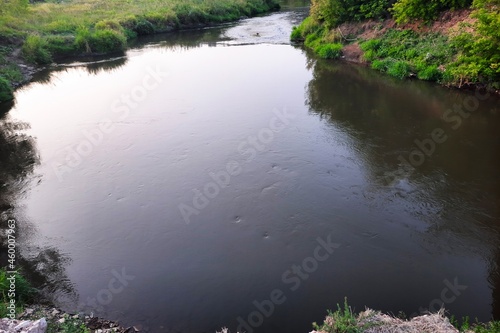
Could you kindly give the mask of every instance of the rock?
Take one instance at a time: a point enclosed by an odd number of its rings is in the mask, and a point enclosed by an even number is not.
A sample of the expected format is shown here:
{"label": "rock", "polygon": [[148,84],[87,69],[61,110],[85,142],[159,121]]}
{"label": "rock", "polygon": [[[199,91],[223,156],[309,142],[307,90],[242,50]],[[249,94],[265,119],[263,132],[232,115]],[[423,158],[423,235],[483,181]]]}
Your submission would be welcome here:
{"label": "rock", "polygon": [[62,324],[65,322],[65,318],[62,318],[56,321],[59,323]]}
{"label": "rock", "polygon": [[17,330],[21,330],[31,325],[31,322],[27,320],[25,321],[23,321],[16,325],[13,329],[17,331]]}
{"label": "rock", "polygon": [[32,323],[31,327],[25,332],[27,333],[45,333],[47,328],[47,323],[44,317]]}
{"label": "rock", "polygon": [[35,321],[24,320],[24,321],[4,319],[0,319],[0,332],[7,332],[12,333],[16,332],[29,333],[45,333],[47,328],[47,323],[44,317],[40,319]]}

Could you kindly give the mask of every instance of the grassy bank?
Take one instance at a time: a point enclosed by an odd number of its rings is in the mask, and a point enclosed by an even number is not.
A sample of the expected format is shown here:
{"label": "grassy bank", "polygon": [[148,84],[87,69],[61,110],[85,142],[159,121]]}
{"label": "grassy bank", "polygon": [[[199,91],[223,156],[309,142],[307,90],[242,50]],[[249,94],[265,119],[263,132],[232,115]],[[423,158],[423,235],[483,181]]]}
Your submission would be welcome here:
{"label": "grassy bank", "polygon": [[365,1],[363,5],[356,5],[360,1],[346,1],[350,5],[339,6],[340,0],[312,0],[311,15],[292,31],[291,40],[298,42],[303,42],[305,46],[312,49],[322,58],[338,58],[343,56],[352,61],[365,62],[375,69],[401,79],[413,77],[456,87],[479,86],[498,92],[500,88],[500,0],[448,1],[429,1],[409,0],[389,1],[377,0]]}
{"label": "grassy bank", "polygon": [[[500,321],[494,321],[487,323],[481,323],[477,321],[471,323],[469,318],[463,318],[460,322],[453,318],[447,318],[444,314],[444,310],[434,314],[423,315],[409,319],[392,317],[377,311],[368,309],[356,315],[345,299],[343,306],[337,305],[337,311],[329,311],[323,323],[319,324],[313,323],[314,330],[310,333],[500,333]],[[402,318],[405,315],[400,314]]]}
{"label": "grassy bank", "polygon": [[91,0],[49,1],[30,3],[26,0],[5,0],[0,8],[0,102],[12,99],[12,89],[23,80],[22,63],[40,65],[48,64],[59,57],[89,54],[104,54],[126,50],[128,41],[138,36],[195,27],[200,27],[235,20],[243,16],[252,16],[278,8],[278,4],[273,0],[138,0],[131,1],[115,0]]}

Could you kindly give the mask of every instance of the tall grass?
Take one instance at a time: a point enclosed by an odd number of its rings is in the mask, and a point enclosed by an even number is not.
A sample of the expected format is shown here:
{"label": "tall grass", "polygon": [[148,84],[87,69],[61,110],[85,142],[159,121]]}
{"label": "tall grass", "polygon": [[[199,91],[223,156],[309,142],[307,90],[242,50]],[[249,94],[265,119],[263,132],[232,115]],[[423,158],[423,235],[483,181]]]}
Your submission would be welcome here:
{"label": "tall grass", "polygon": [[[36,291],[25,278],[20,273],[15,273],[15,292],[16,308],[18,312],[28,303],[34,301],[36,295]],[[5,318],[8,312],[7,306],[10,301],[9,293],[10,287],[10,282],[8,279],[11,275],[7,273],[6,269],[1,268],[0,271],[0,318]]]}

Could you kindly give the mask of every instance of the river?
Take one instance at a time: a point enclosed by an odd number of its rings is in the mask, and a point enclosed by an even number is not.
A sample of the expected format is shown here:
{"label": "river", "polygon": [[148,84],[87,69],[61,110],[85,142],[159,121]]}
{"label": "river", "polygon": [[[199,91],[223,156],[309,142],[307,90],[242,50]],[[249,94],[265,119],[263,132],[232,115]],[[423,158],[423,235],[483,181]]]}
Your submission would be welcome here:
{"label": "river", "polygon": [[82,59],[63,62],[39,74],[34,81],[16,92],[14,105],[3,106],[0,134],[3,218],[15,217],[20,229],[19,246],[33,276],[38,277],[59,306],[121,321],[125,325],[139,325],[151,332],[214,332],[224,326],[251,332],[306,333],[345,297],[357,312],[367,306],[394,313],[417,314],[443,306],[457,317],[468,315],[483,320],[500,319],[500,136],[500,102],[497,97],[448,89],[424,82],[395,80],[358,65],[317,59],[302,47],[290,45],[288,37],[291,30],[308,12],[295,4],[275,13],[213,28],[142,38],[123,55],[98,59]]}

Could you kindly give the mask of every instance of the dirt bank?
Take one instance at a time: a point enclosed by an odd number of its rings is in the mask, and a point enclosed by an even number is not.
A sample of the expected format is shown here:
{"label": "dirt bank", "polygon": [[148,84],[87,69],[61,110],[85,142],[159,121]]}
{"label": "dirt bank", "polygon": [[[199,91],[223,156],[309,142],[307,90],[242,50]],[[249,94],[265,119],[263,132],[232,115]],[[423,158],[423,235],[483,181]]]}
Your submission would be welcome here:
{"label": "dirt bank", "polygon": [[430,24],[420,21],[416,21],[402,25],[397,25],[393,18],[382,21],[374,20],[370,20],[362,22],[347,22],[342,24],[337,28],[339,33],[347,44],[343,49],[343,59],[350,62],[365,64],[368,62],[363,58],[363,52],[358,44],[362,41],[373,39],[380,37],[390,29],[399,29],[403,30],[410,29],[419,33],[427,33],[431,32],[440,33],[447,36],[452,36],[457,33],[461,25],[466,24],[472,24],[476,21],[470,17],[472,9],[461,9],[463,10],[447,11],[443,12],[435,21]]}

